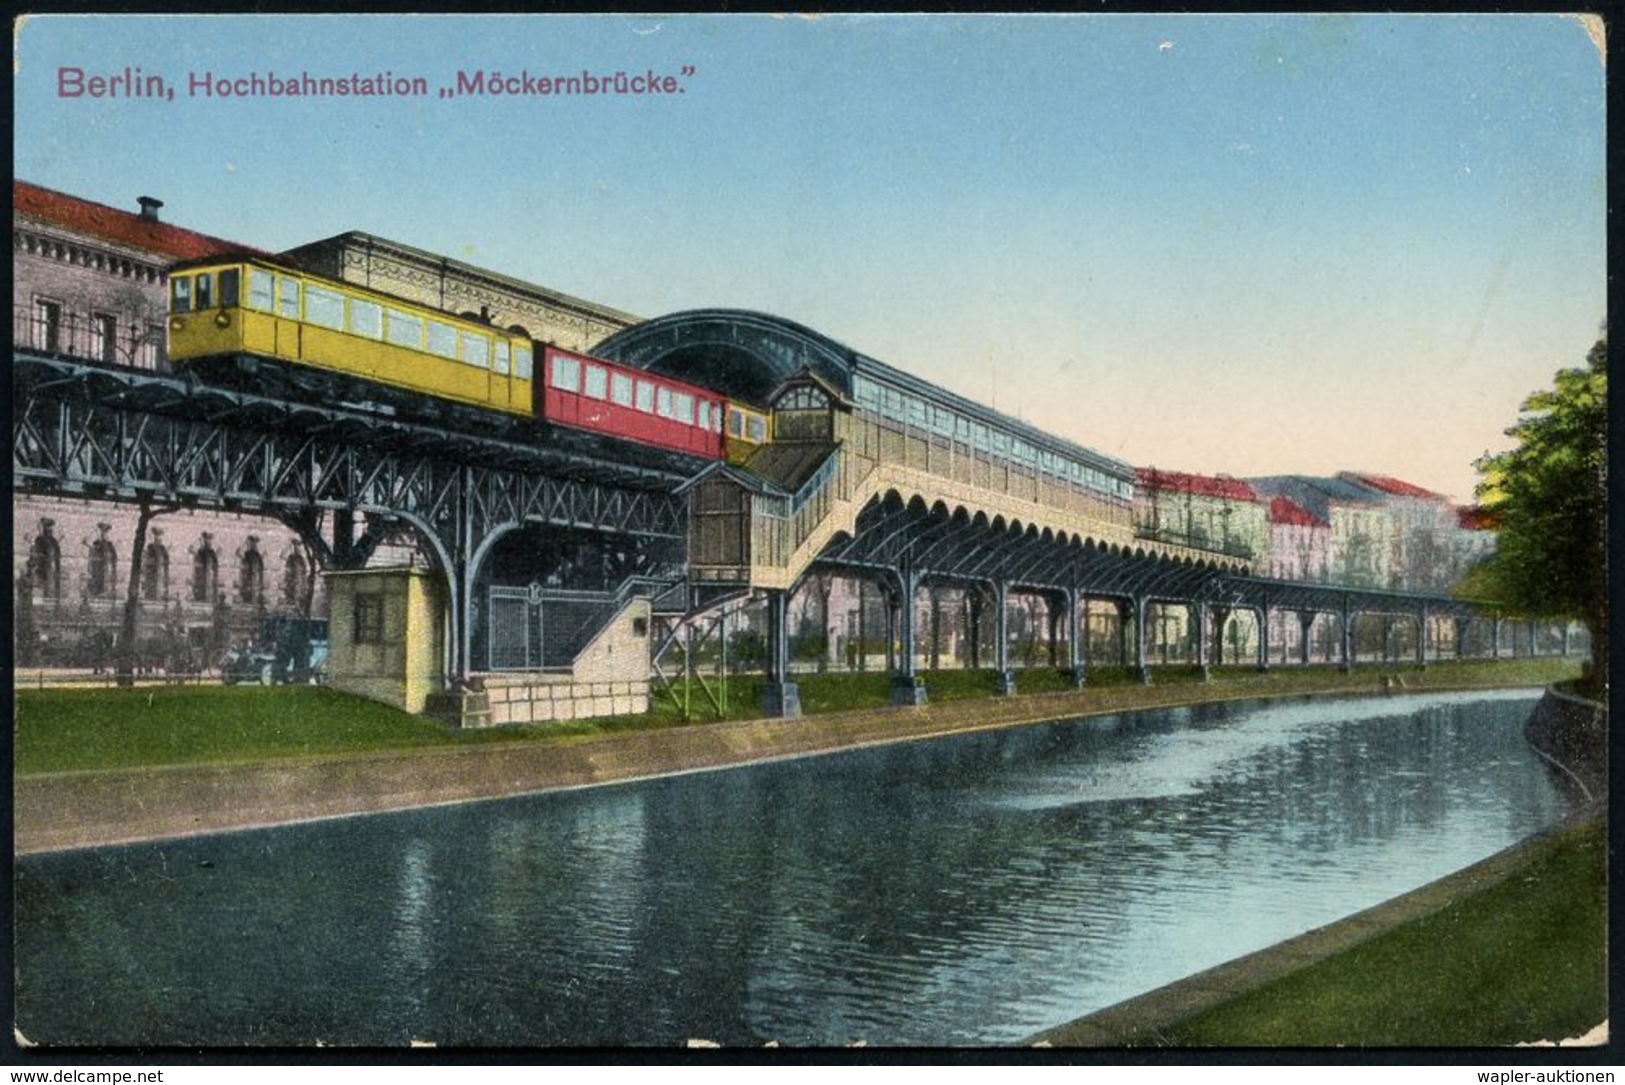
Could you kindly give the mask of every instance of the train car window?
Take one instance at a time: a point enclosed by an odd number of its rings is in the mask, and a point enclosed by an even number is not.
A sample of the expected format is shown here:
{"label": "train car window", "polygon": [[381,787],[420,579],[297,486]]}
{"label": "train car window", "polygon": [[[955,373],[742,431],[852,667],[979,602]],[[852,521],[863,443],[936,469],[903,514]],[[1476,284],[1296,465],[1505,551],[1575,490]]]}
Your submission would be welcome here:
{"label": "train car window", "polygon": [[194,283],[194,308],[198,311],[206,310],[212,306],[212,293],[213,277],[211,273],[202,273],[196,276]]}
{"label": "train car window", "polygon": [[608,394],[607,382],[608,376],[606,372],[602,367],[588,364],[584,368],[584,394],[592,398],[605,399]]}
{"label": "train car window", "polygon": [[669,419],[673,417],[672,395],[671,389],[662,387],[657,389],[657,400],[656,413],[661,417]]}
{"label": "train car window", "polygon": [[748,440],[755,443],[763,443],[766,439],[766,423],[763,417],[756,415],[751,415],[746,418]]}
{"label": "train car window", "polygon": [[462,359],[465,364],[489,370],[489,341],[481,334],[460,331],[459,338]]}
{"label": "train car window", "polygon": [[305,322],[332,329],[342,329],[344,322],[344,299],[342,294],[332,290],[314,285],[308,285],[305,290]]}
{"label": "train car window", "polygon": [[610,398],[615,404],[626,407],[631,407],[633,399],[633,380],[629,375],[618,373],[611,373]]}
{"label": "train car window", "polygon": [[710,419],[710,404],[702,400],[696,403],[696,419],[695,423],[699,428],[709,431],[711,426]]}
{"label": "train car window", "polygon": [[420,316],[388,308],[385,312],[386,320],[386,338],[392,344],[417,350],[423,350],[423,320]]}
{"label": "train car window", "polygon": [[636,387],[635,405],[638,410],[647,413],[653,413],[654,409],[655,391],[654,386],[647,381],[637,380]]}
{"label": "train car window", "polygon": [[378,304],[360,299],[352,298],[349,304],[349,329],[352,333],[375,339],[383,339],[383,308]]}
{"label": "train car window", "polygon": [[300,282],[296,279],[284,277],[279,280],[278,297],[278,314],[285,318],[297,320],[300,315]]}
{"label": "train car window", "polygon": [[575,392],[580,391],[580,364],[576,359],[555,355],[552,361],[552,386],[564,391]]}
{"label": "train car window", "polygon": [[694,422],[694,400],[692,396],[678,391],[673,397],[673,416],[675,420],[683,424],[692,426]]}
{"label": "train car window", "polygon": [[[989,450],[989,429],[984,423],[972,423],[972,442],[975,448],[985,452]],[[994,434],[995,441],[1005,435],[999,434]]]}
{"label": "train car window", "polygon": [[192,283],[189,277],[181,276],[171,278],[171,311],[175,313],[185,313],[191,311],[191,292]]}
{"label": "train car window", "polygon": [[512,346],[514,373],[517,378],[524,380],[531,380],[533,375],[532,360],[532,351],[529,344],[516,342]]}
{"label": "train car window", "polygon": [[218,304],[222,307],[237,307],[239,303],[241,269],[231,268],[222,270],[218,277]]}
{"label": "train car window", "polygon": [[273,311],[275,302],[274,277],[271,273],[252,267],[248,269],[248,307],[255,310],[268,313]]}
{"label": "train car window", "polygon": [[736,407],[730,407],[728,412],[727,427],[729,436],[742,439],[744,431],[744,417],[742,411]]}
{"label": "train car window", "polygon": [[429,320],[427,324],[427,349],[432,353],[450,359],[456,359],[456,329],[451,325],[435,320]]}
{"label": "train car window", "polygon": [[493,360],[492,369],[496,374],[507,375],[510,371],[510,364],[509,343],[502,339],[495,339],[493,343]]}

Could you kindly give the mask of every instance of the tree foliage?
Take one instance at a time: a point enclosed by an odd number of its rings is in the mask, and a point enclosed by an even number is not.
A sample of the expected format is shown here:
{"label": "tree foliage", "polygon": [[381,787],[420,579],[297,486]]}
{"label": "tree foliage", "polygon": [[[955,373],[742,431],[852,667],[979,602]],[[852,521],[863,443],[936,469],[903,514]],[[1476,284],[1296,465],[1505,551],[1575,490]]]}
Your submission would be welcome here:
{"label": "tree foliage", "polygon": [[1607,511],[1607,339],[1592,347],[1585,366],[1558,371],[1552,388],[1533,393],[1524,401],[1518,421],[1505,432],[1518,443],[1510,450],[1481,458],[1476,465],[1482,476],[1476,494],[1497,529],[1497,550],[1473,579],[1477,590],[1525,616],[1579,618],[1590,626],[1598,676],[1605,674],[1607,615],[1606,525]]}

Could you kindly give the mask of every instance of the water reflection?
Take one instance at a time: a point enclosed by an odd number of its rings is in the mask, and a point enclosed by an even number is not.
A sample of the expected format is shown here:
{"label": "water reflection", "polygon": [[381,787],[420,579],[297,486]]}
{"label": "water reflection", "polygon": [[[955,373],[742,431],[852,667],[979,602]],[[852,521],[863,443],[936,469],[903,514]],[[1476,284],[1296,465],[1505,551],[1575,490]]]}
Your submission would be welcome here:
{"label": "water reflection", "polygon": [[1212,706],[1035,727],[639,784],[139,847],[23,859],[17,866],[18,1023],[31,1038],[48,1043],[251,1044],[677,1044],[696,1036],[731,1044],[979,1044],[1005,1042],[1339,917],[1464,865],[1558,819],[1562,803],[1520,737],[1533,697],[1517,694]]}

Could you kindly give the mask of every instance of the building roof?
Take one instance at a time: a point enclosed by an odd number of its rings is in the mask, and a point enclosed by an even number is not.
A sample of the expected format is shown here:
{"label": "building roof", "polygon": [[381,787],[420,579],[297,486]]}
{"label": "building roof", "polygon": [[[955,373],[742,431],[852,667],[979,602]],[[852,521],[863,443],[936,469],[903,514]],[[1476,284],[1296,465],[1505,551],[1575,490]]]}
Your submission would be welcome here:
{"label": "building roof", "polygon": [[1273,496],[1285,496],[1320,520],[1331,523],[1331,507],[1355,505],[1369,507],[1377,505],[1381,495],[1371,488],[1340,477],[1323,477],[1296,475],[1283,475],[1254,478],[1248,480],[1258,491]]}
{"label": "building roof", "polygon": [[1255,489],[1245,481],[1223,476],[1204,476],[1180,472],[1162,471],[1155,468],[1136,468],[1136,486],[1149,490],[1168,490],[1204,496],[1251,502],[1257,501],[1259,496]]}
{"label": "building roof", "polygon": [[1456,510],[1458,528],[1468,531],[1491,531],[1496,529],[1499,518],[1496,514],[1480,506],[1458,506]]}
{"label": "building roof", "polygon": [[1302,506],[1284,496],[1276,496],[1271,500],[1269,508],[1269,521],[1275,523],[1312,527],[1329,527],[1328,523],[1314,515]]}
{"label": "building roof", "polygon": [[1352,472],[1342,472],[1339,477],[1351,480],[1391,496],[1425,498],[1439,500],[1445,500],[1442,496],[1434,492],[1393,477]]}
{"label": "building roof", "polygon": [[243,251],[246,246],[175,226],[150,217],[72,196],[20,180],[13,180],[13,209],[18,213],[86,235],[179,260],[210,256],[227,251]]}

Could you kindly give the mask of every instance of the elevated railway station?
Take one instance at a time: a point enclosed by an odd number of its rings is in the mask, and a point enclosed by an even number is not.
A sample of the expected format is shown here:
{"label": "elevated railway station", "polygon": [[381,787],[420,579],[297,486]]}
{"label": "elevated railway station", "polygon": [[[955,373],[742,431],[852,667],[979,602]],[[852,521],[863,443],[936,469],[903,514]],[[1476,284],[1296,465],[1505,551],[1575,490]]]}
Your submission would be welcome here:
{"label": "elevated railway station", "polygon": [[[1011,595],[1041,597],[1049,614],[1051,653],[1081,686],[1089,670],[1079,613],[1093,599],[1117,608],[1124,663],[1150,680],[1149,607],[1188,607],[1199,666],[1211,664],[1210,629],[1244,610],[1257,615],[1259,666],[1269,666],[1271,617],[1293,611],[1304,624],[1300,662],[1308,662],[1308,628],[1318,614],[1334,615],[1342,641],[1338,662],[1351,665],[1354,618],[1371,613],[1414,624],[1416,660],[1425,664],[1429,622],[1455,621],[1458,653],[1467,623],[1488,620],[1497,639],[1499,618],[1452,598],[1258,578],[1240,555],[1147,538],[1132,523],[1134,468],[945,391],[791,322],[759,313],[704,309],[627,327],[582,356],[540,349],[535,398],[593,397],[593,367],[606,364],[596,395],[639,409],[642,371],[664,382],[650,409],[674,420],[681,388],[709,389],[732,405],[685,416],[725,440],[722,454],[699,454],[537,417],[484,426],[476,409],[417,411],[398,392],[368,401],[301,396],[301,380],[267,382],[274,395],[252,391],[254,366],[235,366],[230,383],[144,371],[23,349],[14,355],[13,487],[170,506],[252,509],[273,514],[305,536],[332,576],[335,640],[379,637],[387,616],[415,615],[416,643],[403,649],[383,692],[375,674],[353,688],[469,725],[517,717],[491,704],[521,705],[524,720],[636,710],[648,704],[656,612],[673,628],[695,627],[750,598],[766,603],[766,713],[798,715],[800,698],[790,670],[788,600],[809,575],[830,573],[867,580],[883,594],[894,703],[923,703],[915,595],[926,585],[964,585],[991,602],[992,668],[1000,691],[1015,692],[1006,624]],[[560,535],[612,540],[611,583],[551,583],[538,557]],[[417,535],[432,567],[390,579],[365,567],[381,531],[406,525]],[[367,593],[396,593],[386,610]]]}

